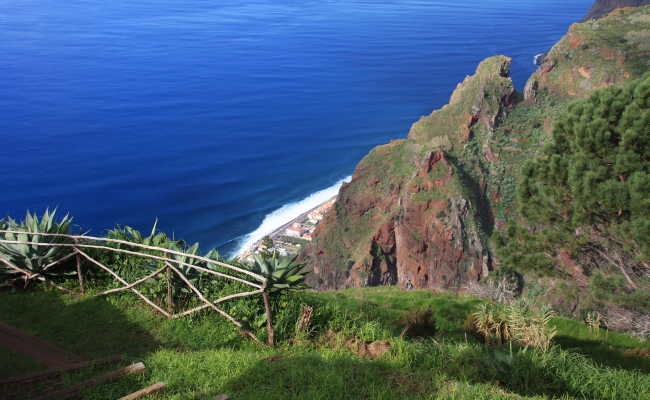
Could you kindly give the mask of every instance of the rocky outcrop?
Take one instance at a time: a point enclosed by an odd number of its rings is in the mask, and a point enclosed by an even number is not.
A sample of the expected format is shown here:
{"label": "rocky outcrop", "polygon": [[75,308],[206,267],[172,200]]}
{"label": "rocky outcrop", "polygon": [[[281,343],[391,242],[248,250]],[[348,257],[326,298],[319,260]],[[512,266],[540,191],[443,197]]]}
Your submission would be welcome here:
{"label": "rocky outcrop", "polygon": [[360,162],[350,183],[342,187],[335,207],[318,226],[308,253],[313,269],[312,284],[320,288],[333,288],[396,284],[406,288],[455,287],[470,279],[476,280],[487,274],[491,266],[485,227],[493,223],[489,215],[483,215],[485,196],[481,188],[486,179],[459,160],[463,152],[474,150],[475,145],[482,149],[487,142],[499,116],[509,105],[515,92],[509,74],[511,59],[499,55],[481,63],[474,75],[465,79],[455,90],[448,105],[421,119],[412,126],[407,139],[377,147]]}
{"label": "rocky outcrop", "polygon": [[[591,21],[601,18],[613,11],[620,8],[638,7],[648,5],[650,5],[650,0],[596,0],[589,12],[585,17],[582,22]],[[549,51],[538,54],[534,57],[534,64],[537,66],[541,66],[547,59]]]}
{"label": "rocky outcrop", "polygon": [[637,7],[646,5],[650,5],[650,0],[596,0],[592,7],[588,13],[585,17],[583,21],[588,21],[600,18],[606,15],[612,11],[619,8],[628,7]]}
{"label": "rocky outcrop", "polygon": [[650,69],[650,6],[641,8],[619,9],[598,20],[572,25],[568,33],[549,51],[540,67],[530,78],[525,89],[525,99],[533,99],[538,93],[543,92],[559,97],[570,97],[575,98],[584,97],[595,90],[622,83],[632,77],[639,76]]}

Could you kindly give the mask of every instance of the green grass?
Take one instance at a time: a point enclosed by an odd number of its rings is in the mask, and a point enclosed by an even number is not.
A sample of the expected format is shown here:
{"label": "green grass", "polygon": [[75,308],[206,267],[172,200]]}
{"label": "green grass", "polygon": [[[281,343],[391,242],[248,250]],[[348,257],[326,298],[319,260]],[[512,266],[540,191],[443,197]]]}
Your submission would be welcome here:
{"label": "green grass", "polygon": [[[235,399],[626,399],[650,399],[650,360],[623,356],[623,350],[648,345],[630,336],[601,332],[598,336],[577,322],[558,318],[553,321],[559,331],[557,343],[549,352],[505,346],[486,346],[463,331],[464,321],[480,301],[470,297],[382,287],[317,293],[303,293],[288,303],[278,317],[279,331],[289,331],[297,308],[302,304],[314,305],[313,334],[308,338],[285,338],[277,349],[258,347],[241,338],[235,330],[221,319],[209,314],[194,318],[169,321],[155,315],[128,294],[104,298],[73,297],[50,291],[0,294],[0,320],[28,331],[86,358],[96,358],[121,352],[127,356],[125,363],[141,360],[148,366],[145,374],[126,377],[113,384],[103,385],[83,392],[86,399],[114,399],[158,381],[168,382],[169,390],[150,399],[212,399],[223,392]],[[434,311],[438,332],[432,339],[400,340],[400,318],[411,310],[431,307]],[[352,335],[367,340],[389,340],[392,345],[390,353],[374,360],[360,358],[346,349],[343,342]],[[39,367],[15,355],[2,354],[2,376]],[[66,383],[73,383],[116,367],[112,365],[65,376]],[[327,330],[336,332],[335,340],[324,339]]]}

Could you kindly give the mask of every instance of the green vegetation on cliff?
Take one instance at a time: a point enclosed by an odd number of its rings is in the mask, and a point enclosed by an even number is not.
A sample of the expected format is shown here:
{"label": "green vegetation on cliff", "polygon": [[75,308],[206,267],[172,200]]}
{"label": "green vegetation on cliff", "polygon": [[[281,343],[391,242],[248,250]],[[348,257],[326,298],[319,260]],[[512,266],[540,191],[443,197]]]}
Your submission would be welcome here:
{"label": "green vegetation on cliff", "polygon": [[[646,77],[621,87],[613,87],[594,93],[590,98],[574,103],[557,118],[552,139],[541,156],[528,161],[523,168],[518,189],[518,203],[525,225],[518,220],[497,237],[498,253],[504,265],[537,274],[551,274],[574,278],[585,286],[591,280],[585,298],[594,298],[591,303],[583,301],[581,308],[606,311],[608,303],[645,314],[650,312],[649,278],[650,202],[650,74]],[[604,297],[598,288],[608,284],[613,286]],[[614,283],[619,277],[624,284]]]}

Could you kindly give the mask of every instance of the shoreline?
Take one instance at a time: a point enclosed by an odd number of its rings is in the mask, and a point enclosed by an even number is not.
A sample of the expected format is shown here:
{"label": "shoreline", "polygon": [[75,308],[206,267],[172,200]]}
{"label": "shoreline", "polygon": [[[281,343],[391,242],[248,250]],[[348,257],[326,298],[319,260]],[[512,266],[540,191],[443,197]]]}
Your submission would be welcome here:
{"label": "shoreline", "polygon": [[[293,218],[288,222],[282,225],[274,230],[266,236],[270,237],[274,241],[281,236],[286,236],[284,233],[287,228],[291,227],[294,223],[299,223],[305,220],[310,213],[316,210],[329,202],[334,201],[334,204],[338,197],[338,192],[335,196],[331,197],[306,211]],[[243,260],[251,256],[254,252],[261,244],[264,239],[263,237],[252,244],[238,255],[235,257],[239,260]]]}

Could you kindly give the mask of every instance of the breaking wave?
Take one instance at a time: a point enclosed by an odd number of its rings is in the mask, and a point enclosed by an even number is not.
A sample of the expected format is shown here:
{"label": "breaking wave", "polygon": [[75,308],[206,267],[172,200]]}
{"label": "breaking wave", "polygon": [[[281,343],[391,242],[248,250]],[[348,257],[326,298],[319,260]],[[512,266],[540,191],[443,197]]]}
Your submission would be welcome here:
{"label": "breaking wave", "polygon": [[265,236],[270,234],[277,229],[303,214],[325,202],[331,198],[336,196],[342,184],[351,180],[351,175],[340,180],[333,185],[325,189],[318,191],[299,201],[287,204],[265,216],[260,226],[252,232],[244,236],[240,241],[238,248],[233,255],[240,255]]}

